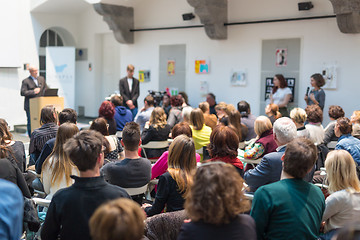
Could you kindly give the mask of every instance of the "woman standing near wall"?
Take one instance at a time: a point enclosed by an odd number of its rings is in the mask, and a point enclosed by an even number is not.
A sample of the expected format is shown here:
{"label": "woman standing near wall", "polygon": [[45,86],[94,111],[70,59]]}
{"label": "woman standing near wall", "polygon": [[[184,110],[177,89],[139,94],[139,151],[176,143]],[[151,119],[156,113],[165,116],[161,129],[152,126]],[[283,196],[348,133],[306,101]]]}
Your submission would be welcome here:
{"label": "woman standing near wall", "polygon": [[323,89],[321,87],[325,85],[325,81],[322,75],[318,73],[316,73],[311,76],[311,85],[313,88],[310,92],[309,96],[307,95],[305,95],[304,100],[306,101],[307,105],[316,105],[320,106],[321,110],[325,109],[324,108],[325,102],[325,93]]}
{"label": "woman standing near wall", "polygon": [[289,113],[287,109],[287,105],[291,99],[292,95],[291,89],[287,87],[287,83],[283,75],[281,74],[275,74],[273,82],[274,86],[272,90],[272,92],[270,96],[270,103],[273,103],[279,106],[279,110],[283,118],[284,117],[289,117]]}

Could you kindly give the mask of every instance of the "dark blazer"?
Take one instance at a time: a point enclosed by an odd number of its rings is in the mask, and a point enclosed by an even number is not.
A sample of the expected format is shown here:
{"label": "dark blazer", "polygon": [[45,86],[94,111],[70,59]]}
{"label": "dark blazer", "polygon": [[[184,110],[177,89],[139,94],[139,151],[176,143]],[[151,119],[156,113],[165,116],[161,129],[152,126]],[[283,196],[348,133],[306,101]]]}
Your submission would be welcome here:
{"label": "dark blazer", "polygon": [[[39,97],[44,95],[45,90],[47,87],[44,77],[40,76],[37,78],[38,84],[37,86],[30,76],[29,77],[25,79],[22,81],[21,90],[21,96],[25,96],[24,105],[24,109],[25,111],[29,111],[29,100],[30,98]],[[37,94],[34,93],[34,89],[36,88],[38,87],[40,88],[40,92]]]}
{"label": "dark blazer", "polygon": [[125,78],[120,79],[119,84],[120,93],[123,98],[123,102],[124,106],[127,106],[125,101],[132,100],[135,107],[138,107],[137,100],[139,96],[140,92],[139,87],[139,80],[138,80],[135,78],[133,78],[133,80],[132,89],[130,93],[129,87],[128,80],[127,82],[127,77],[123,77]]}

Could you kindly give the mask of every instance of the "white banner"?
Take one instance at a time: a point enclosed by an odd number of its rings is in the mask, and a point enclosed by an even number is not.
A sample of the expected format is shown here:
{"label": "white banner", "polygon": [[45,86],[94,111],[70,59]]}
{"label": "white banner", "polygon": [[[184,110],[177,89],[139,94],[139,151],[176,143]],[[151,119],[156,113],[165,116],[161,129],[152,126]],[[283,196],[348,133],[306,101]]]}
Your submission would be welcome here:
{"label": "white banner", "polygon": [[75,109],[75,47],[46,47],[46,82],[49,88],[59,88],[58,96],[64,97],[64,108],[70,108]]}

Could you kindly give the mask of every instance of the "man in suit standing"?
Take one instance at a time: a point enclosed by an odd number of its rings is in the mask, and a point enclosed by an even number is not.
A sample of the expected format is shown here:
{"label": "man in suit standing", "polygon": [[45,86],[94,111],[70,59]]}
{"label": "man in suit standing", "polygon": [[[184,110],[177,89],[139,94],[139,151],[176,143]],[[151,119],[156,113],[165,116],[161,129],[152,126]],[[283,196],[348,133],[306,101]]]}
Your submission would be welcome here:
{"label": "man in suit standing", "polygon": [[133,77],[134,72],[134,68],[135,69],[133,65],[129,64],[127,67],[127,76],[121,79],[120,79],[119,83],[120,93],[123,98],[124,105],[128,108],[129,108],[133,115],[133,120],[136,115],[138,111],[137,97],[138,98],[140,93],[139,86],[139,80]]}
{"label": "man in suit standing", "polygon": [[30,98],[39,97],[44,95],[45,90],[47,87],[44,77],[40,76],[38,76],[38,70],[35,66],[30,66],[29,68],[30,76],[22,81],[21,92],[21,96],[25,96],[24,105],[24,110],[26,111],[27,119],[27,129],[29,137],[31,136],[30,110],[29,101]]}

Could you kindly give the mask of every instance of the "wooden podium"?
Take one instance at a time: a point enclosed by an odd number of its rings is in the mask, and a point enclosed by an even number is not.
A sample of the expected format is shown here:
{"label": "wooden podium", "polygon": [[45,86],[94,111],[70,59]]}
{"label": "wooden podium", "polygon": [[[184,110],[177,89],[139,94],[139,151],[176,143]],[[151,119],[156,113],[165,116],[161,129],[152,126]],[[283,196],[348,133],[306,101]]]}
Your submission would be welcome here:
{"label": "wooden podium", "polygon": [[64,97],[50,96],[47,97],[43,97],[31,98],[29,104],[30,104],[30,108],[31,128],[31,132],[40,127],[40,121],[41,109],[47,105],[53,105],[55,108],[57,112],[59,112],[63,110],[64,106]]}

